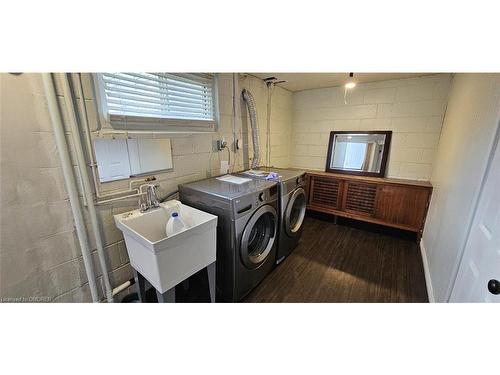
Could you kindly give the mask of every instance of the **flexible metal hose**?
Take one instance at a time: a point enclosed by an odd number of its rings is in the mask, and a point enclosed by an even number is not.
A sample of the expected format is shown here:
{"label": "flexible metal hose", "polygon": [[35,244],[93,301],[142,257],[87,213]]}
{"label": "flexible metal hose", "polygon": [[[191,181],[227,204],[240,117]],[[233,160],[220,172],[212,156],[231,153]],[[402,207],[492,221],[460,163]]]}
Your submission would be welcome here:
{"label": "flexible metal hose", "polygon": [[254,155],[251,166],[252,169],[260,165],[260,150],[259,131],[257,119],[257,114],[255,101],[253,95],[245,88],[242,93],[244,99],[247,105],[248,110],[250,118],[250,122],[252,131],[253,153]]}

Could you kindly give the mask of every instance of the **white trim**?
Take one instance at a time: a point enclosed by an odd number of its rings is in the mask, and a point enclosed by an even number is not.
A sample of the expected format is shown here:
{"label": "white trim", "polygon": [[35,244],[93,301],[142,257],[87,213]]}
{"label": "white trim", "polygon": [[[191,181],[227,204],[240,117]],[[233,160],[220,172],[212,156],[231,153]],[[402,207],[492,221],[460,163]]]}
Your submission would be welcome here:
{"label": "white trim", "polygon": [[436,303],[433,291],[432,282],[426,252],[425,248],[423,244],[423,241],[421,239],[419,246],[420,244],[420,248],[423,265],[425,277],[427,291],[428,297],[430,303]]}
{"label": "white trim", "polygon": [[218,73],[214,73],[213,78],[213,87],[214,115],[214,119],[215,123],[213,128],[212,130],[213,132],[217,132],[219,131],[221,126],[220,123],[220,109],[219,104],[220,106],[219,97],[219,75]]}

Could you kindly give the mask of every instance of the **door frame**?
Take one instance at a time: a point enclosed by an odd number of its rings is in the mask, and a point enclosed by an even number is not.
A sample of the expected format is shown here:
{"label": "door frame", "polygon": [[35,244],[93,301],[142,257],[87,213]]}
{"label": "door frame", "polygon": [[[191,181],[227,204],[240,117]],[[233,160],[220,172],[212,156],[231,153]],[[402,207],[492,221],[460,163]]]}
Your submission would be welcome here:
{"label": "door frame", "polygon": [[462,263],[464,259],[465,252],[468,244],[473,224],[474,224],[477,213],[480,200],[483,193],[487,178],[489,174],[492,167],[493,160],[498,147],[500,147],[500,121],[499,119],[497,126],[494,140],[489,153],[488,160],[486,166],[485,171],[482,177],[479,192],[476,199],[472,213],[470,222],[468,223],[466,233],[467,231],[466,239],[460,250],[460,254],[458,263],[456,268],[452,277],[452,281],[447,292],[446,302],[450,302],[451,297],[456,284],[460,268],[462,267]]}

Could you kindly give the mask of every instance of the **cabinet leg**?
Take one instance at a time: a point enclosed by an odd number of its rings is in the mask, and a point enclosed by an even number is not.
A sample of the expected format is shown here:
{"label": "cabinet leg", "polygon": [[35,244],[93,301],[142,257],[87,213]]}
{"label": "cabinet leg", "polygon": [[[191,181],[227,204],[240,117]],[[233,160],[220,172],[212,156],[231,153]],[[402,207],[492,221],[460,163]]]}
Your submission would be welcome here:
{"label": "cabinet leg", "polygon": [[145,281],[145,278],[138,272],[134,269],[133,271],[135,280],[137,287],[137,291],[139,298],[140,303],[145,303],[146,301]]}
{"label": "cabinet leg", "polygon": [[174,303],[175,301],[175,286],[163,293],[161,293],[158,291],[156,291],[157,296],[159,304],[160,303]]}
{"label": "cabinet leg", "polygon": [[215,269],[216,262],[213,262],[207,266],[208,279],[209,285],[211,303],[215,303],[216,283],[216,267]]}

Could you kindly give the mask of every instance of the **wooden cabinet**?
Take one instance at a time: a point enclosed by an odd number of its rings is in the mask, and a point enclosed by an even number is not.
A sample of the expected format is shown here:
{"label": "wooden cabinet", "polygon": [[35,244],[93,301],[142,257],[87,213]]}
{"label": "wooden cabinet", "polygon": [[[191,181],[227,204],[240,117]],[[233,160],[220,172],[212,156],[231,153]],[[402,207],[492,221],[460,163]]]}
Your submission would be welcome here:
{"label": "wooden cabinet", "polygon": [[420,241],[433,187],[427,182],[396,179],[354,176],[321,172],[307,172],[308,186],[308,209],[393,227],[410,231],[417,233],[417,240]]}
{"label": "wooden cabinet", "polygon": [[314,191],[315,194],[309,195],[309,204],[323,207],[326,209],[330,209],[335,210],[340,208],[341,204],[340,199],[340,195],[342,183],[341,181],[333,179],[326,177],[316,176],[312,179],[309,179],[310,183],[309,186],[310,191]]}
{"label": "wooden cabinet", "polygon": [[375,212],[375,205],[377,189],[377,185],[373,184],[355,181],[345,181],[345,183],[343,204],[341,208],[342,209],[353,214],[368,216],[373,217]]}

